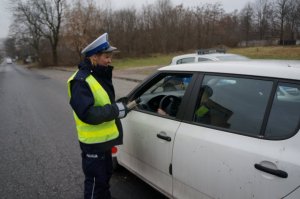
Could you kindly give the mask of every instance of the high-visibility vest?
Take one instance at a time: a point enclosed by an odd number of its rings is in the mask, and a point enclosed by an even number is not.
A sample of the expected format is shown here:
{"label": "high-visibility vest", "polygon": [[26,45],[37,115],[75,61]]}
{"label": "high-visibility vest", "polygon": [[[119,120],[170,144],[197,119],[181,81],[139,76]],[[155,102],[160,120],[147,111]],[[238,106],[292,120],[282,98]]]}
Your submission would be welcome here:
{"label": "high-visibility vest", "polygon": [[209,111],[209,110],[205,105],[201,105],[196,111],[195,113],[197,117],[201,117],[205,116],[205,113],[206,115]]}
{"label": "high-visibility vest", "polygon": [[[112,140],[118,137],[119,135],[118,129],[116,125],[115,120],[113,120],[96,125],[94,125],[88,124],[80,120],[74,111],[73,112],[79,141],[83,143],[90,144],[101,143]],[[103,106],[107,104],[111,104],[111,102],[107,93],[96,79],[91,75],[88,75],[85,80],[88,84],[92,92],[94,99],[94,107],[99,106]],[[77,73],[79,71],[76,71],[68,80],[68,94],[71,99],[71,92],[70,83],[73,79]]]}

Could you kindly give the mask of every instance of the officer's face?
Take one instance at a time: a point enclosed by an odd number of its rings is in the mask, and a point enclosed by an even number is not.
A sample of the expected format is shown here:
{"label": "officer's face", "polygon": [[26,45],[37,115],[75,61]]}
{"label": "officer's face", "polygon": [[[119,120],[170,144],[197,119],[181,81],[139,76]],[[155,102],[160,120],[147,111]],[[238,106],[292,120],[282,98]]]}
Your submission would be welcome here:
{"label": "officer's face", "polygon": [[98,65],[107,66],[111,64],[112,60],[112,53],[103,53],[99,54],[96,54],[95,59],[95,60],[97,64]]}

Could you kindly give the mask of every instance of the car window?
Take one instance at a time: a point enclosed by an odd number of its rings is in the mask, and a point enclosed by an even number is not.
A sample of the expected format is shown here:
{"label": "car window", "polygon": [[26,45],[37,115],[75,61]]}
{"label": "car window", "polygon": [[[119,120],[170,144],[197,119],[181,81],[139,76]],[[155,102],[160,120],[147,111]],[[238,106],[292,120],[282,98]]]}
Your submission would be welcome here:
{"label": "car window", "polygon": [[253,79],[231,77],[215,76],[205,75],[202,86],[199,92],[199,97],[197,105],[194,112],[194,122],[202,124],[215,126],[233,130],[246,135],[259,135],[268,101],[272,88],[272,81],[257,80]]}
{"label": "car window", "polygon": [[236,60],[234,61],[239,61],[248,60],[248,58],[246,57],[241,56],[237,55],[228,55],[226,56],[217,56],[217,58],[221,61],[232,61]]}
{"label": "car window", "polygon": [[149,87],[149,85],[145,85],[150,88],[146,90],[139,96],[141,100],[138,109],[171,117],[175,117],[178,111],[181,101],[190,82],[193,74],[163,74],[153,82],[150,83],[153,84]]}
{"label": "car window", "polygon": [[191,63],[195,62],[195,57],[190,57],[186,58],[183,58],[178,60],[176,63],[177,64]]}
{"label": "car window", "polygon": [[211,59],[199,57],[198,60],[198,62],[207,61],[213,61]]}
{"label": "car window", "polygon": [[265,137],[271,139],[276,139],[285,138],[289,137],[299,130],[300,114],[300,85],[294,84],[280,83],[277,88],[275,98],[274,98],[272,107],[269,119],[265,133]]}

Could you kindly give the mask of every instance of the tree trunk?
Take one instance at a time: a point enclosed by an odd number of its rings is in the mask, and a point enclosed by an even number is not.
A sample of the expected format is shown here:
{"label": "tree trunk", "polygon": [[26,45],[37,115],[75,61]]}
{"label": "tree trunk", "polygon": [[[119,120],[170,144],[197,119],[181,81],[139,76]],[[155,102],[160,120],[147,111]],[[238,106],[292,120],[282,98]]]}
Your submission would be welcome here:
{"label": "tree trunk", "polygon": [[58,60],[57,47],[56,46],[52,46],[52,53],[53,65],[56,66],[58,65]]}

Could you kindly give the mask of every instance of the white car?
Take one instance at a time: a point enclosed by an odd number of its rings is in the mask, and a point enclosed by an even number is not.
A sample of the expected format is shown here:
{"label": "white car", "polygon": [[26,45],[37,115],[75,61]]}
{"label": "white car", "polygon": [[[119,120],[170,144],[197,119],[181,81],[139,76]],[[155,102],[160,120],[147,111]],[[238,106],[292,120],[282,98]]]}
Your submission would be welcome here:
{"label": "white car", "polygon": [[12,64],[12,59],[10,58],[6,58],[6,63],[8,64]]}
{"label": "white car", "polygon": [[124,132],[124,144],[118,147],[117,162],[170,198],[187,199],[209,199],[213,198],[230,199],[276,199],[283,198],[296,199],[300,198],[300,102],[298,97],[300,88],[300,61],[255,61],[221,62],[205,62],[193,64],[173,65],[161,68],[153,75],[143,82],[131,92],[125,100],[131,101],[140,97],[141,103],[122,120]]}
{"label": "white car", "polygon": [[248,58],[240,55],[227,53],[218,53],[218,51],[213,52],[207,51],[199,51],[201,52],[190,54],[186,54],[174,57],[173,57],[170,65],[182,64],[189,63],[193,63],[207,61],[242,61],[250,59]]}

